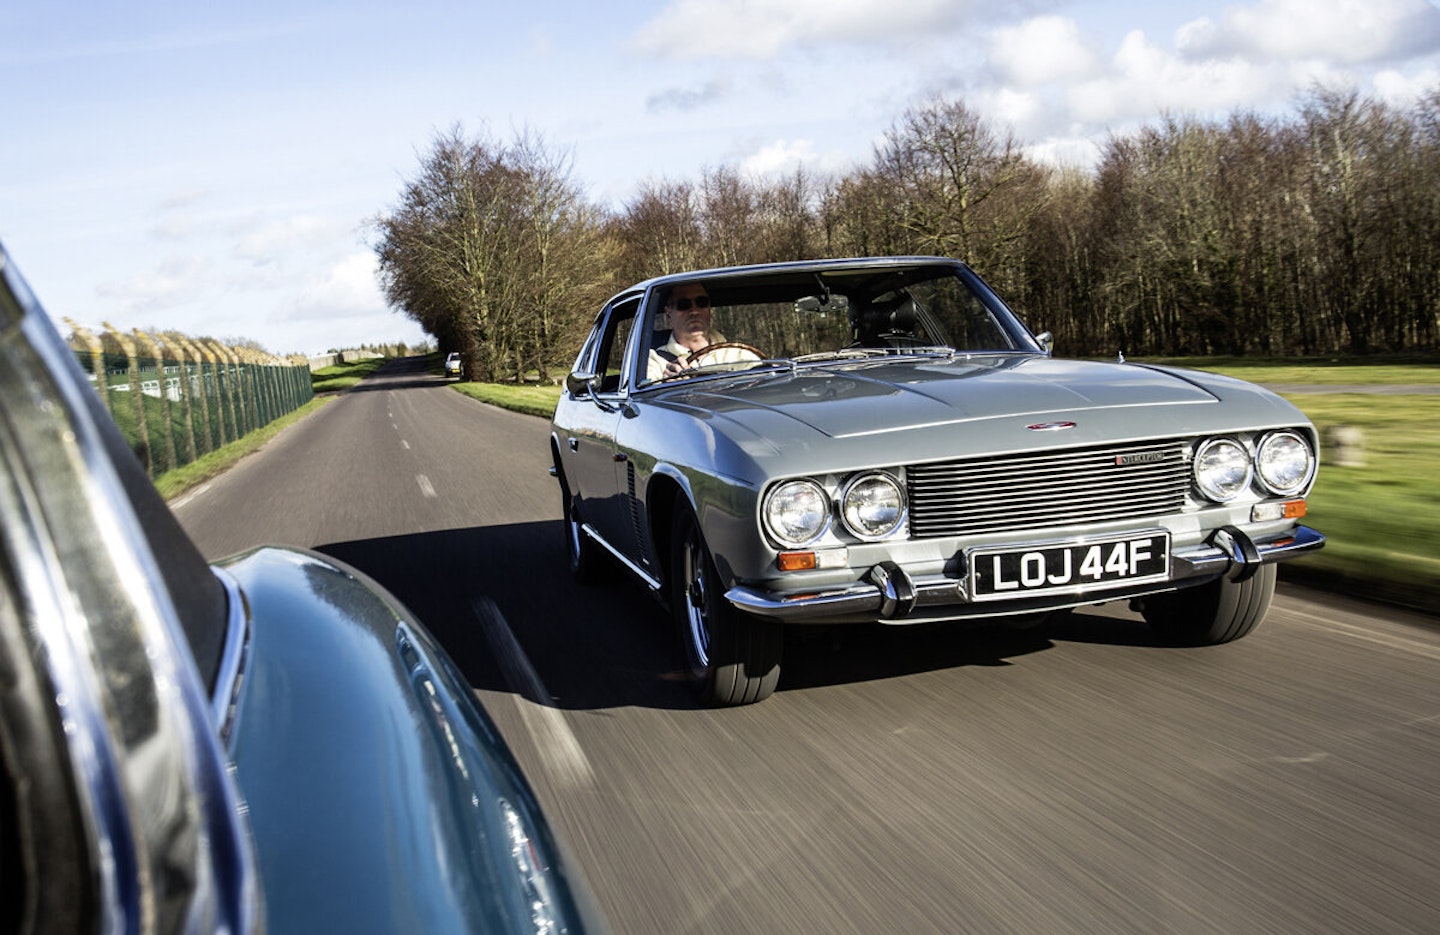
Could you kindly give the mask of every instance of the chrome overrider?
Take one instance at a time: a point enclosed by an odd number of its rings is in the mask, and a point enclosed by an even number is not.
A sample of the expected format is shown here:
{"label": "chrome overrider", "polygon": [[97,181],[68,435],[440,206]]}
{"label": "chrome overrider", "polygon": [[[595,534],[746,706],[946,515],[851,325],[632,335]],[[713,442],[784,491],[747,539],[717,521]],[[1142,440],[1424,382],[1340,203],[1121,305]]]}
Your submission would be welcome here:
{"label": "chrome overrider", "polygon": [[1006,602],[1004,607],[972,603],[965,591],[964,579],[941,575],[915,579],[893,562],[882,562],[871,568],[857,583],[841,588],[811,590],[797,595],[779,595],[746,585],[735,585],[724,595],[734,606],[749,613],[787,622],[804,623],[809,619],[882,618],[882,622],[899,623],[1006,616],[1027,610],[1056,610],[1174,589],[1174,582],[1192,579],[1197,584],[1225,575],[1237,581],[1250,577],[1263,565],[1289,560],[1322,549],[1326,540],[1324,534],[1300,524],[1282,535],[1258,541],[1232,525],[1216,529],[1203,544],[1173,549],[1168,579],[1129,585],[1113,582],[1060,594],[1052,593],[1022,601]]}

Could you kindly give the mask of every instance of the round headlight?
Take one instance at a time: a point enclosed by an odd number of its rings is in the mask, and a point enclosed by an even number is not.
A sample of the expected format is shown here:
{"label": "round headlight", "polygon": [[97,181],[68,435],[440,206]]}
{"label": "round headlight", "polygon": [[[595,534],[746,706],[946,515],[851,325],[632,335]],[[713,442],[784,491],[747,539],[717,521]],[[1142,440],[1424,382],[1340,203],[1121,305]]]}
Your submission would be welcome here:
{"label": "round headlight", "polygon": [[1202,445],[1197,453],[1194,466],[1194,475],[1197,486],[1204,496],[1218,502],[1226,502],[1233,499],[1246,489],[1252,477],[1252,463],[1243,446],[1231,439],[1221,438],[1207,441]]}
{"label": "round headlight", "polygon": [[841,515],[845,527],[858,538],[865,540],[877,540],[890,535],[904,522],[906,513],[904,495],[897,481],[887,474],[875,473],[858,476],[846,486],[841,499]]}
{"label": "round headlight", "polygon": [[820,537],[828,528],[831,516],[829,498],[819,484],[806,480],[796,480],[781,484],[772,490],[765,501],[764,518],[767,529],[781,544],[792,547],[803,546]]}
{"label": "round headlight", "polygon": [[1260,481],[1269,492],[1282,496],[1287,496],[1300,492],[1310,480],[1314,469],[1314,457],[1309,447],[1302,438],[1293,432],[1285,431],[1269,435],[1261,443],[1257,451],[1255,462]]}

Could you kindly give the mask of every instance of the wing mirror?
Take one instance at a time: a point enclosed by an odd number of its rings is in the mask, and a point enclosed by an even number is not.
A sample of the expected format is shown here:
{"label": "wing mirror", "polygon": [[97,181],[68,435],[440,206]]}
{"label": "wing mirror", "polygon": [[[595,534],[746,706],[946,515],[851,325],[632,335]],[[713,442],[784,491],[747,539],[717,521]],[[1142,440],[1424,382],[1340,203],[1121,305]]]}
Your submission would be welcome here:
{"label": "wing mirror", "polygon": [[1037,342],[1047,357],[1053,356],[1054,346],[1054,338],[1053,333],[1049,331],[1045,331],[1035,336]]}
{"label": "wing mirror", "polygon": [[593,396],[595,388],[599,380],[598,374],[585,371],[576,371],[569,374],[566,379],[566,389],[573,397]]}
{"label": "wing mirror", "polygon": [[601,398],[598,392],[601,386],[602,376],[593,372],[581,371],[569,373],[566,379],[566,387],[571,396],[577,398],[587,397],[601,409],[607,412],[612,412],[616,411],[615,407]]}

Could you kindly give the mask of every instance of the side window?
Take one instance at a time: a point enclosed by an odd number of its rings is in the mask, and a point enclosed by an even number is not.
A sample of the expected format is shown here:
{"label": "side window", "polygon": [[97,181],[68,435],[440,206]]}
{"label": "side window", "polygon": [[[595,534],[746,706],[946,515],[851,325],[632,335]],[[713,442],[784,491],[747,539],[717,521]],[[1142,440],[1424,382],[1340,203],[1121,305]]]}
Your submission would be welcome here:
{"label": "side window", "polygon": [[625,352],[634,323],[634,317],[638,302],[638,298],[618,303],[610,309],[608,317],[603,326],[594,361],[594,372],[602,377],[601,392],[617,392],[622,384],[625,365]]}

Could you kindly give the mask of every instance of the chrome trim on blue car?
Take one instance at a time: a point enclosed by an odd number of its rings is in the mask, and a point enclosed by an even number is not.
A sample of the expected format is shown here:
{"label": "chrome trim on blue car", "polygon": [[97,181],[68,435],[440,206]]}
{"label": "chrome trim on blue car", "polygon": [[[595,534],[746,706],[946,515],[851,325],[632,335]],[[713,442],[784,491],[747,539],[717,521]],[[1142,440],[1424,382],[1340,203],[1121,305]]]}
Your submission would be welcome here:
{"label": "chrome trim on blue car", "polygon": [[228,608],[228,618],[223,650],[211,697],[211,717],[223,741],[228,741],[233,729],[232,722],[250,648],[250,635],[249,616],[243,594],[234,578],[222,568],[212,566],[212,571],[224,587]]}

